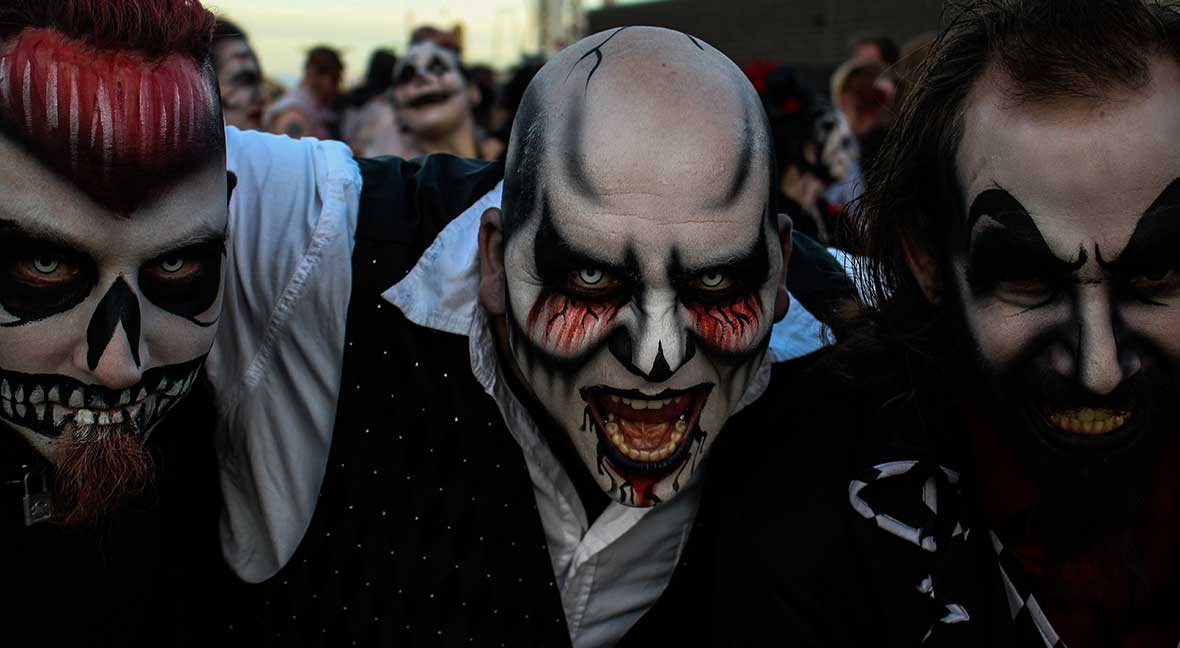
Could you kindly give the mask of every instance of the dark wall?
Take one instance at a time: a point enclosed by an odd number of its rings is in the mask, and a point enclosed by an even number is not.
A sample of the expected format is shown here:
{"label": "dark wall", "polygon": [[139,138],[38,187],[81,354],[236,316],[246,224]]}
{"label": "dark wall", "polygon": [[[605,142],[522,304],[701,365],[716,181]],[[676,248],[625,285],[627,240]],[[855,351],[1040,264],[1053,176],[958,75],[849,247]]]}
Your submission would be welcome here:
{"label": "dark wall", "polygon": [[[712,44],[741,65],[761,58],[794,65],[807,76],[821,79],[849,56],[851,39],[866,32],[881,32],[891,37],[901,46],[914,35],[937,28],[941,0],[667,0],[655,2],[604,8],[588,13],[588,34],[623,25],[649,25],[667,27],[694,35]],[[827,87],[816,87],[823,93]]]}

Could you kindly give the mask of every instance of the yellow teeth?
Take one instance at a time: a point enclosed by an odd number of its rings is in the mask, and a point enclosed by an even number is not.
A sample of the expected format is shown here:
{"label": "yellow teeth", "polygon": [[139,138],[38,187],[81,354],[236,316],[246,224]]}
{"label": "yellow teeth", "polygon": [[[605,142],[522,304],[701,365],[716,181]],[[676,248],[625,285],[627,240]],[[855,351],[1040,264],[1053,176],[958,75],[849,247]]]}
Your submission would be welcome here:
{"label": "yellow teeth", "polygon": [[1076,410],[1051,413],[1049,417],[1053,425],[1065,431],[1077,434],[1090,435],[1102,435],[1113,431],[1123,426],[1130,417],[1130,413],[1102,408],[1083,408]]}
{"label": "yellow teeth", "polygon": [[628,446],[621,434],[617,434],[611,435],[611,439],[615,446],[626,456],[636,461],[653,462],[662,461],[672,455],[676,450],[684,435],[678,432],[673,434],[669,442],[662,447],[653,451],[639,450],[634,449]]}

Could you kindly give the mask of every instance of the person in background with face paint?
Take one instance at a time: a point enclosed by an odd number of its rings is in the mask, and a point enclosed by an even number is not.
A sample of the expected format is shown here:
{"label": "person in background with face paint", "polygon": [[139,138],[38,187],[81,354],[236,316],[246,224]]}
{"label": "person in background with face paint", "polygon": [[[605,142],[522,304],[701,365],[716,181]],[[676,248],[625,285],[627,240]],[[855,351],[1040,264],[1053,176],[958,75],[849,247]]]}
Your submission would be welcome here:
{"label": "person in background with face paint", "polygon": [[482,158],[481,142],[485,138],[475,123],[474,109],[480,102],[479,87],[470,80],[456,50],[445,47],[424,35],[420,40],[413,41],[403,57],[399,59],[394,71],[392,96],[398,122],[403,132],[415,147],[406,157],[441,152],[471,158]]}
{"label": "person in background with face paint", "polygon": [[856,164],[856,143],[848,125],[839,111],[820,103],[813,91],[802,83],[793,69],[785,66],[771,71],[764,78],[766,90],[761,96],[769,118],[776,154],[776,165],[780,175],[780,208],[791,217],[795,230],[825,245],[834,245],[845,233],[843,209],[826,201],[822,193],[832,185],[843,181],[851,166]]}
{"label": "person in background with face paint", "polygon": [[[194,1],[163,0],[112,3],[80,0],[7,1],[0,9],[0,277],[0,520],[4,540],[0,571],[9,590],[5,606],[5,645],[169,645],[177,642],[182,618],[208,616],[205,603],[188,593],[210,588],[219,569],[216,530],[218,507],[213,413],[207,399],[184,399],[202,386],[198,375],[212,345],[222,311],[228,199],[234,180],[226,172],[224,137],[209,46],[213,16]],[[187,636],[194,642],[202,636],[197,625]]]}
{"label": "person in background with face paint", "polygon": [[215,27],[213,39],[213,60],[219,86],[222,112],[226,124],[245,130],[256,130],[262,128],[262,117],[265,106],[262,71],[258,60],[244,32],[235,24],[220,18]]}
{"label": "person in background with face paint", "polygon": [[[870,181],[859,223],[867,276],[876,292],[862,332],[801,378],[808,405],[783,408],[809,443],[752,438],[764,459],[749,457],[723,497],[717,614],[735,628],[734,643],[774,636],[799,646],[903,645],[1052,647],[1175,646],[1180,638],[1180,588],[1178,484],[1180,361],[1180,110],[1180,14],[1176,7],[1134,0],[993,0],[968,6],[934,43],[923,76],[912,86]],[[779,458],[789,451],[806,459],[785,471]]]}
{"label": "person in background with face paint", "polygon": [[[517,645],[584,646],[699,640],[708,635],[709,542],[715,513],[705,496],[709,456],[727,429],[762,424],[760,395],[789,365],[769,362],[803,355],[821,346],[818,332],[800,336],[785,350],[768,350],[772,324],[788,310],[784,268],[791,249],[789,220],[776,214],[772,143],[757,95],[736,66],[716,50],[686,34],[654,28],[631,28],[596,34],[562,51],[531,83],[516,119],[506,167],[438,154],[413,161],[363,159],[350,274],[339,276],[345,336],[337,340],[304,339],[296,356],[340,358],[332,393],[305,380],[291,406],[322,419],[313,425],[247,394],[225,424],[239,442],[224,449],[222,481],[228,512],[222,531],[226,557],[241,578],[261,584],[232,623],[261,645],[443,642]],[[291,192],[268,185],[237,194],[236,205],[261,190],[263,206]],[[245,179],[276,174],[234,166],[231,138],[231,166]],[[792,317],[812,317],[796,305]]]}

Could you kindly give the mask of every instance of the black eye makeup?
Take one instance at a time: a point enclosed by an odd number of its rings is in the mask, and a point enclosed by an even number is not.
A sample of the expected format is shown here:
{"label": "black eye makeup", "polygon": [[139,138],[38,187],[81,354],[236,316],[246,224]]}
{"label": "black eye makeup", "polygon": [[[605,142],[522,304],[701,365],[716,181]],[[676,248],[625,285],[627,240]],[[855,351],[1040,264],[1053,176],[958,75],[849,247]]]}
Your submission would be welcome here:
{"label": "black eye makeup", "polygon": [[769,255],[764,231],[752,247],[731,260],[698,270],[683,269],[678,257],[674,259],[674,281],[682,301],[687,303],[708,304],[726,303],[738,297],[757,292],[769,278]]}
{"label": "black eye makeup", "polygon": [[225,240],[223,236],[213,240],[198,243],[166,253],[143,265],[139,271],[138,283],[145,298],[162,309],[201,326],[211,326],[215,321],[204,322],[197,320],[197,316],[209,310],[215,303],[220,293],[222,261],[225,253]]}
{"label": "black eye makeup", "polygon": [[87,298],[97,282],[97,268],[89,257],[60,243],[28,235],[10,221],[0,221],[0,309],[16,320],[0,324],[5,327],[14,327],[42,320],[72,309]]}
{"label": "black eye makeup", "polygon": [[[970,236],[966,272],[966,279],[972,293],[977,296],[988,295],[1030,309],[1039,308],[1054,302],[1071,283],[1073,273],[1087,262],[1088,256],[1085,250],[1079,250],[1076,260],[1068,261],[1058,258],[1050,249],[1028,212],[1013,196],[1003,189],[992,189],[980,193],[972,203],[967,225]],[[989,222],[976,233],[976,224],[985,217]]]}

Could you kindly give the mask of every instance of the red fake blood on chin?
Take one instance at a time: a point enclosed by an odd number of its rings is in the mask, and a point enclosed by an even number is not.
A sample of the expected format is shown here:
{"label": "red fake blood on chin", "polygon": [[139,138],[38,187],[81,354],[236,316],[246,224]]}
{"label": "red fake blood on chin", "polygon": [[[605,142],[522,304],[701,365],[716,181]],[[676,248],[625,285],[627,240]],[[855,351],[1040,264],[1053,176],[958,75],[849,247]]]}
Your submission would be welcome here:
{"label": "red fake blood on chin", "polygon": [[623,302],[599,303],[580,301],[556,292],[542,295],[531,309],[526,325],[526,332],[533,342],[560,356],[576,356],[581,350],[598,341],[611,326],[622,307]]}

